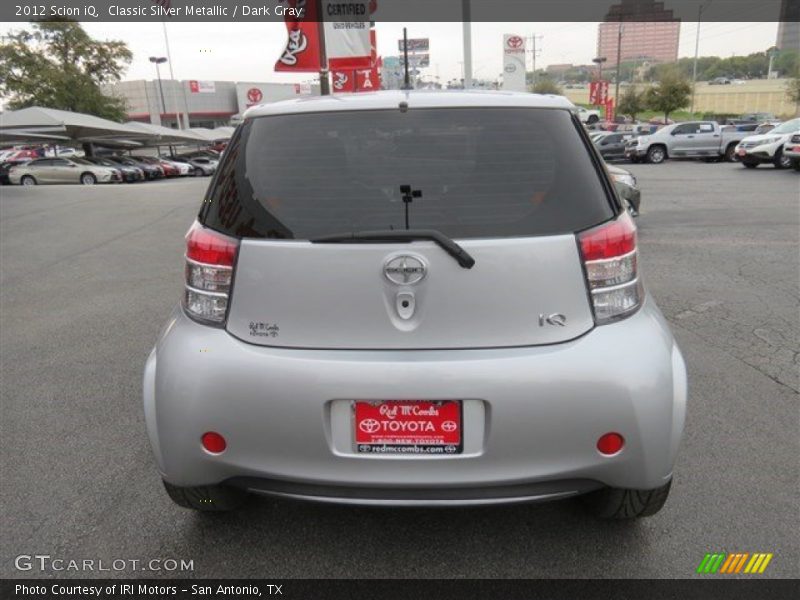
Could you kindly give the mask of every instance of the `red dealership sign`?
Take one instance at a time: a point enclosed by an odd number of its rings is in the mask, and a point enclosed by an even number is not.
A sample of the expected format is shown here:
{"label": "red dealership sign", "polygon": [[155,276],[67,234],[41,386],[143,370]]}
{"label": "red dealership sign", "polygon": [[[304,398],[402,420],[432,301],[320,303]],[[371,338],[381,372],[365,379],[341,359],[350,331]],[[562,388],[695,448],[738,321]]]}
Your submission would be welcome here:
{"label": "red dealership sign", "polygon": [[296,17],[286,14],[285,21],[288,36],[285,48],[275,65],[275,71],[306,72],[316,72],[320,70],[320,51],[319,28],[317,20],[317,2],[309,0],[287,0],[289,7],[302,9],[303,17]]}
{"label": "red dealership sign", "polygon": [[589,94],[589,103],[595,105],[602,105],[606,103],[608,96],[609,82],[604,80],[602,81],[593,81],[590,83]]}

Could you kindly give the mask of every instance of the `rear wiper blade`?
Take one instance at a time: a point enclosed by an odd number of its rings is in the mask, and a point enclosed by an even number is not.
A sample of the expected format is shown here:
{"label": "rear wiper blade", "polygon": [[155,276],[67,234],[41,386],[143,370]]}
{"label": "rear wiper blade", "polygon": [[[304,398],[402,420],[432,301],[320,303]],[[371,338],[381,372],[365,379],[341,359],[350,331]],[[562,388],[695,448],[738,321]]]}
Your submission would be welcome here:
{"label": "rear wiper blade", "polygon": [[462,268],[471,269],[475,263],[474,258],[457,243],[439,231],[427,229],[411,229],[407,230],[376,230],[327,235],[309,240],[313,243],[348,243],[371,242],[389,242],[423,240],[433,241],[454,258]]}

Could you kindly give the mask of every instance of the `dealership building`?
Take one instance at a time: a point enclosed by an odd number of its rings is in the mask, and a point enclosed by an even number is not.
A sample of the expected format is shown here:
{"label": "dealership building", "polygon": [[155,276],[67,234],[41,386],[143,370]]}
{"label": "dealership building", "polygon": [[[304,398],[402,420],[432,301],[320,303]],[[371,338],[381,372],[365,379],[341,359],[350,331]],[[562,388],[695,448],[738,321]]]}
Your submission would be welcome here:
{"label": "dealership building", "polygon": [[236,123],[247,108],[256,104],[266,103],[319,93],[319,85],[253,82],[211,81],[162,79],[159,87],[159,81],[136,80],[119,82],[108,86],[107,93],[125,99],[129,120],[177,128],[179,115],[183,120],[184,127],[202,127],[211,129]]}

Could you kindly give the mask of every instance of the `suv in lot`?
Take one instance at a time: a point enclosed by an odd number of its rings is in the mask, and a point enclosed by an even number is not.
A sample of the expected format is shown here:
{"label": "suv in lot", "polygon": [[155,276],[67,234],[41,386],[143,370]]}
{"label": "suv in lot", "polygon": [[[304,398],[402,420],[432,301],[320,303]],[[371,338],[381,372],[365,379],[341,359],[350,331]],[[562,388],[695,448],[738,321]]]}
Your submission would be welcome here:
{"label": "suv in lot", "polygon": [[779,169],[787,168],[792,166],[792,160],[790,156],[786,156],[783,150],[785,143],[791,139],[794,134],[800,133],[800,118],[796,118],[775,127],[766,133],[748,136],[741,140],[736,149],[737,156],[746,168],[756,168],[759,164],[768,163]]}
{"label": "suv in lot", "polygon": [[[146,362],[142,389],[148,434],[167,492],[178,505],[199,510],[234,509],[250,492],[334,502],[400,505],[463,505],[544,500],[583,495],[586,505],[601,518],[633,518],[657,513],[666,500],[683,427],[687,395],[685,363],[663,317],[642,283],[635,224],[619,199],[601,159],[565,98],[532,94],[388,91],[362,95],[300,99],[252,107],[235,133],[185,240],[185,292]],[[624,347],[627,360],[616,360],[610,352]]]}

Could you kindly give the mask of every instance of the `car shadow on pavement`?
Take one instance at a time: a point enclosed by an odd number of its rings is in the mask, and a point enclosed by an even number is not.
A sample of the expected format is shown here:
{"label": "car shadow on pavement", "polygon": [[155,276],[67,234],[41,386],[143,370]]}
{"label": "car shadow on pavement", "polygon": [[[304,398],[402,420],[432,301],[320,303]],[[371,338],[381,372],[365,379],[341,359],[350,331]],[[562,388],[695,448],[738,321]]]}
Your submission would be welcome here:
{"label": "car shadow on pavement", "polygon": [[[205,555],[196,558],[197,576],[205,576],[204,567],[231,560],[231,548],[235,548],[236,568],[226,573],[231,576],[325,577],[558,577],[582,576],[581,562],[591,556],[595,570],[607,561],[609,566],[646,552],[651,539],[639,522],[597,520],[585,513],[576,499],[546,503],[470,508],[379,508],[316,504],[298,501],[255,497],[240,512],[193,515],[186,524],[184,542],[188,548],[206,547]],[[210,539],[217,540],[212,546],[202,543]]]}

